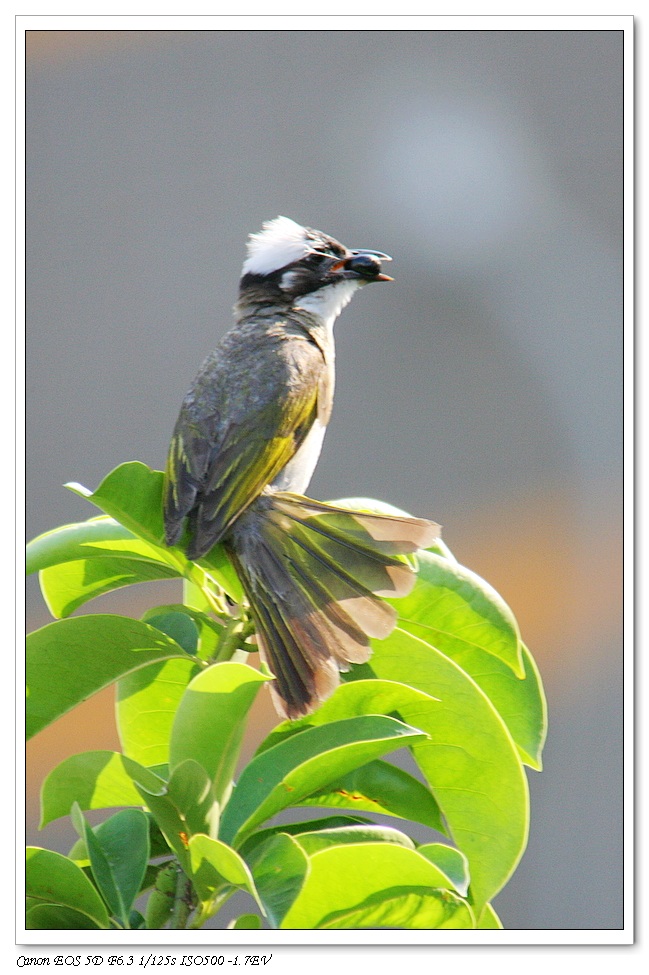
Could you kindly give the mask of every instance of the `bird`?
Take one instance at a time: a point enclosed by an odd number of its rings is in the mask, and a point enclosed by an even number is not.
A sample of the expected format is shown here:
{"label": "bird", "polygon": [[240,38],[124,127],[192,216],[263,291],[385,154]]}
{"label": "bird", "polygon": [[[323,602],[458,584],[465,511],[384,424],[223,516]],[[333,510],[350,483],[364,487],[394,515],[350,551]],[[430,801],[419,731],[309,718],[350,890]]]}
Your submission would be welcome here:
{"label": "bird", "polygon": [[397,622],[395,609],[382,598],[402,596],[411,591],[416,575],[408,555],[435,543],[440,527],[427,519],[355,509],[305,497],[332,411],[335,376],[334,322],[356,291],[371,283],[394,280],[381,269],[392,258],[374,249],[350,249],[329,235],[280,215],[249,236],[234,311],[234,324],[204,361],[182,404],[170,443],[164,477],[163,506],[166,545],[183,544],[189,560],[198,560],[221,542],[240,580],[253,623],[260,657],[274,677],[269,689],[279,716],[293,720],[309,714],[337,688],[341,673],[371,657],[371,639],[387,638]]}

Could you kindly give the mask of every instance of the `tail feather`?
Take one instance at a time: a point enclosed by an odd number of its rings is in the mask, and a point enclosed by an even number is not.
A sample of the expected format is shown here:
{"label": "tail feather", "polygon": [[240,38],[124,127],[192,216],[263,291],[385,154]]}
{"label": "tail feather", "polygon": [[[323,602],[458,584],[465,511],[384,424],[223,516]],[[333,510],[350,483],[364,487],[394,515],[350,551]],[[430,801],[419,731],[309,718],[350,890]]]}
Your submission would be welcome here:
{"label": "tail feather", "polygon": [[[301,584],[303,594],[309,603],[308,618],[318,619],[322,638],[329,654],[337,659],[341,669],[347,669],[347,663],[365,663],[370,655],[368,634],[347,610],[347,604],[344,600],[337,602],[331,600],[318,579],[307,575],[293,564],[292,568],[296,577]],[[394,614],[392,608],[388,606],[390,628],[394,626]],[[371,600],[381,607],[381,612],[386,605],[377,600]],[[370,599],[369,592],[365,598]]]}
{"label": "tail feather", "polygon": [[294,526],[289,530],[280,528],[278,532],[274,516],[271,512],[267,529],[268,537],[274,536],[285,556],[294,577],[301,577],[304,582],[306,594],[317,601],[317,608],[326,610],[329,606],[337,605],[342,608],[347,616],[370,637],[383,638],[393,630],[395,616],[393,608],[373,594],[378,590],[385,590],[385,574],[369,554],[355,552],[350,549],[342,551],[342,558],[347,557],[347,566],[341,558],[334,560],[339,547],[334,539],[330,552],[325,549],[317,537],[310,539],[307,530]]}
{"label": "tail feather", "polygon": [[353,511],[290,494],[268,492],[261,496],[236,522],[225,540],[243,584],[257,631],[260,654],[276,678],[272,693],[278,712],[291,719],[310,712],[337,687],[339,670],[347,670],[350,663],[366,662],[371,654],[370,638],[386,638],[395,626],[397,612],[379,597],[406,595],[415,583],[414,569],[401,556],[433,543],[440,529],[431,522],[399,516]]}
{"label": "tail feather", "polygon": [[319,525],[326,527],[327,534],[348,543],[352,540],[376,553],[404,555],[428,547],[440,536],[440,527],[431,521],[407,516],[355,510],[283,492],[277,492],[274,496],[276,509],[303,523],[307,519],[318,517],[318,523],[308,522],[317,531]]}
{"label": "tail feather", "polygon": [[[430,521],[403,516],[382,514],[348,509],[285,493],[276,493],[271,517],[281,525],[281,515],[306,528],[314,546],[318,544],[318,537],[327,541],[319,546],[321,551],[328,551],[340,569],[349,568],[353,571],[362,571],[364,585],[377,595],[392,597],[406,595],[411,591],[415,578],[409,566],[393,556],[413,553],[418,549],[427,548],[440,536],[439,526]],[[384,588],[369,582],[368,575],[373,565],[380,578],[388,583]],[[350,559],[355,559],[356,566],[350,567]]]}
{"label": "tail feather", "polygon": [[[256,624],[260,657],[267,665],[277,680],[270,688],[276,710],[284,717],[295,718],[306,713],[317,703],[330,695],[338,684],[338,667],[331,652],[327,617],[313,618],[305,604],[301,611],[296,609],[303,594],[296,591],[290,601],[291,611],[287,598],[277,597],[277,591],[260,582],[275,554],[263,548],[259,550],[254,582],[239,562],[239,567]],[[271,570],[267,575],[276,579],[276,571]]]}

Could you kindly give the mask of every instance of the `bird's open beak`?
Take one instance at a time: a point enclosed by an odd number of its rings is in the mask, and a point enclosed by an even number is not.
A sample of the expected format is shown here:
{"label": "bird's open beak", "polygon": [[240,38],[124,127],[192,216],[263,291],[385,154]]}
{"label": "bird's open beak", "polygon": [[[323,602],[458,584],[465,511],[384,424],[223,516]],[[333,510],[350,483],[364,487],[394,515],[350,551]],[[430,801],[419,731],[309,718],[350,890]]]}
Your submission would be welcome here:
{"label": "bird's open beak", "polygon": [[[377,259],[381,264],[385,262],[392,262],[392,257],[384,253],[373,250],[365,249],[356,249],[351,252],[355,256],[366,256]],[[381,272],[373,278],[373,280],[380,281],[390,281],[394,280],[392,277]]]}
{"label": "bird's open beak", "polygon": [[331,270],[343,269],[368,282],[377,281],[391,281],[394,279],[381,271],[382,262],[393,260],[390,256],[378,251],[367,249],[355,249],[350,251],[350,257],[335,265]]}

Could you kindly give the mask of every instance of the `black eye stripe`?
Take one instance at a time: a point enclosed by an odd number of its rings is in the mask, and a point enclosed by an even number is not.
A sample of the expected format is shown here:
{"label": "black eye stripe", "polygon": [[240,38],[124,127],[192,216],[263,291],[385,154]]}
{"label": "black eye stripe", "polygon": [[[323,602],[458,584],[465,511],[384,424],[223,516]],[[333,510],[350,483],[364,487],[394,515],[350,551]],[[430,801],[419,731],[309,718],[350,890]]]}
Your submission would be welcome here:
{"label": "black eye stripe", "polygon": [[314,249],[307,257],[308,261],[314,264],[319,264],[326,259],[340,259],[346,256],[345,250],[341,247],[332,247]]}

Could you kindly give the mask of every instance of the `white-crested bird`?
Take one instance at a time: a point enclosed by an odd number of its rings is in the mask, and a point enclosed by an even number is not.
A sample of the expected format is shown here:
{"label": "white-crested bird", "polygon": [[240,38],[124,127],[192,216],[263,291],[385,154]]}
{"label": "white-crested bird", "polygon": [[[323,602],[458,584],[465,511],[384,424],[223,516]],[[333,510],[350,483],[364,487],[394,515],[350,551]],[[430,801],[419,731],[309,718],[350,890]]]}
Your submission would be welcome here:
{"label": "white-crested bird", "polygon": [[430,546],[440,533],[437,525],[424,519],[349,510],[303,497],[319,457],[332,406],[334,386],[334,321],[357,289],[369,283],[392,280],[381,269],[388,256],[373,250],[351,250],[327,235],[279,216],[250,237],[235,312],[235,323],[204,362],[183,402],[170,445],[165,477],[164,512],[167,545],[177,544],[188,525],[187,557],[197,559],[222,542],[240,578],[256,629],[259,653],[276,679],[270,687],[278,713],[291,719],[310,712],[337,687],[339,672],[370,657],[370,638],[386,638],[395,626],[396,612],[380,597],[405,595],[414,585],[415,574],[403,555]]}

